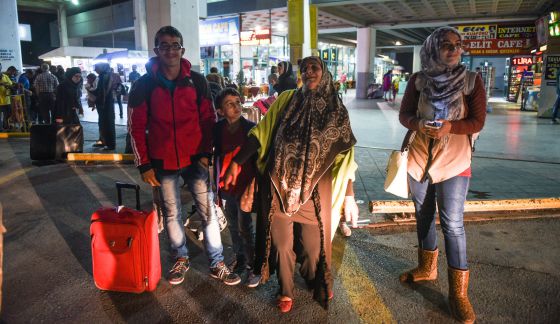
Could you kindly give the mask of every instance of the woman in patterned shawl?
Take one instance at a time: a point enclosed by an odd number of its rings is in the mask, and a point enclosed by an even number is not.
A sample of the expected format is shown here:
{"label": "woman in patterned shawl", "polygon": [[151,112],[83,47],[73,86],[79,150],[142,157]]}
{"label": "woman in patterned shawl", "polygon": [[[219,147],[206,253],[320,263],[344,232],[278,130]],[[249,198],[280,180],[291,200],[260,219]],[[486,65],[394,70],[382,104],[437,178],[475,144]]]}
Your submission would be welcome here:
{"label": "woman in patterned shawl", "polygon": [[471,174],[472,135],[480,131],[484,125],[486,113],[486,96],[481,78],[474,72],[467,72],[465,66],[460,63],[462,48],[462,37],[456,29],[449,27],[443,27],[434,31],[425,41],[421,50],[421,71],[411,76],[401,104],[399,120],[409,131],[404,143],[408,143],[411,134],[416,133],[409,148],[408,165],[408,183],[414,204],[418,238],[418,266],[402,274],[400,278],[402,282],[415,282],[433,280],[437,279],[437,261],[438,253],[435,221],[436,211],[436,201],[445,242],[445,252],[447,257],[449,286],[449,301],[453,316],[462,323],[473,323],[476,317],[467,295],[469,272],[467,263],[466,238],[463,222],[464,203],[467,195]]}
{"label": "woman in patterned shawl", "polygon": [[226,184],[235,184],[235,170],[256,153],[259,173],[257,201],[257,227],[255,269],[262,277],[261,282],[266,282],[271,272],[276,269],[280,286],[278,305],[281,312],[290,312],[293,303],[294,293],[294,273],[296,260],[301,263],[300,273],[310,288],[314,289],[314,298],[326,308],[332,295],[333,282],[330,269],[331,261],[331,240],[340,219],[343,203],[345,214],[355,227],[359,213],[354,198],[352,183],[357,166],[354,160],[353,146],[356,142],[350,124],[348,113],[336,91],[330,74],[320,58],[312,56],[303,59],[301,66],[302,77],[304,84],[302,88],[281,93],[263,119],[250,133],[248,141],[235,158],[226,175]]}

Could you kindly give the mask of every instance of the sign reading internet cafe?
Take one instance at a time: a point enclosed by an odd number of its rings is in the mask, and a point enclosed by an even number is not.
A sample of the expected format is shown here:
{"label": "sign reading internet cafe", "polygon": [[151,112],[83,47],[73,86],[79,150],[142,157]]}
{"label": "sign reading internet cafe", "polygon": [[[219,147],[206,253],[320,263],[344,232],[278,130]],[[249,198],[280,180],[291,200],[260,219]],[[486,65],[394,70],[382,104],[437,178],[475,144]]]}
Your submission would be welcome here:
{"label": "sign reading internet cafe", "polygon": [[536,27],[534,24],[516,25],[493,25],[472,25],[458,26],[457,28],[463,37],[464,50],[466,55],[481,56],[504,55],[509,55],[530,54],[531,50],[536,46]]}

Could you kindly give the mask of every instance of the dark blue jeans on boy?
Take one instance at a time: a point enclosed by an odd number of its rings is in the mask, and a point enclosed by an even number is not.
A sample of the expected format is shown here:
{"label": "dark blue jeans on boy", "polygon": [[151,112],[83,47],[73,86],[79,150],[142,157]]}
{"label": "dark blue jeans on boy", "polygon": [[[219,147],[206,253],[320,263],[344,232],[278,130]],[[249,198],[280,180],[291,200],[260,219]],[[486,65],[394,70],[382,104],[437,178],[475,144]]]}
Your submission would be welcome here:
{"label": "dark blue jeans on boy", "polygon": [[224,209],[224,213],[227,219],[232,242],[232,247],[237,259],[237,266],[241,266],[244,264],[251,266],[253,265],[254,253],[253,228],[252,216],[250,212],[245,212],[240,209],[239,199],[226,193],[220,193],[221,197],[225,202]]}

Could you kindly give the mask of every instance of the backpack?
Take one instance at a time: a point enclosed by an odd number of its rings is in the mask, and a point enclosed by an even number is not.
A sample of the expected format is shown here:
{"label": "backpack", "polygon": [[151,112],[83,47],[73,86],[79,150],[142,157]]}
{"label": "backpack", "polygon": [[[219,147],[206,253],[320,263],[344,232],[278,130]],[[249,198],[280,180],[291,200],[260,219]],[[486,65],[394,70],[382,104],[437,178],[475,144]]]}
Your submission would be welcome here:
{"label": "backpack", "polygon": [[[470,96],[475,86],[477,73],[471,71],[467,71],[465,75],[465,81],[463,91],[463,96]],[[422,77],[422,73],[418,73],[416,79],[415,86],[417,91],[422,92],[426,84],[426,80]],[[479,136],[481,132],[478,132],[471,135],[468,135],[470,140],[471,146],[473,153],[475,150],[475,143]]]}

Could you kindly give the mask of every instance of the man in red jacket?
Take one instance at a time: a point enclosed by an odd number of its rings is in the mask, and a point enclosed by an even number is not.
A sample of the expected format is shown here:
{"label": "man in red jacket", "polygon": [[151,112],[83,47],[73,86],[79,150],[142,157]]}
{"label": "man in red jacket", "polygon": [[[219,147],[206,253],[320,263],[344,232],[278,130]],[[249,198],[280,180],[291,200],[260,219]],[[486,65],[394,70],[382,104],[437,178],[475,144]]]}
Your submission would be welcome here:
{"label": "man in red jacket", "polygon": [[203,76],[192,70],[190,62],[183,58],[184,51],[182,34],[173,26],[164,26],[156,33],[154,53],[158,56],[151,59],[146,65],[147,73],[134,83],[129,100],[129,131],[136,165],[141,173],[143,181],[153,186],[159,186],[164,217],[172,253],[177,259],[168,276],[168,281],[174,285],[182,283],[189,266],[189,257],[181,213],[180,180],[183,175],[197,208],[203,219],[204,245],[210,264],[210,275],[228,285],[237,285],[241,279],[224,265],[222,253],[223,249],[218,222],[209,183],[208,162],[211,154],[212,140],[212,130],[216,121],[216,117],[207,82]]}

